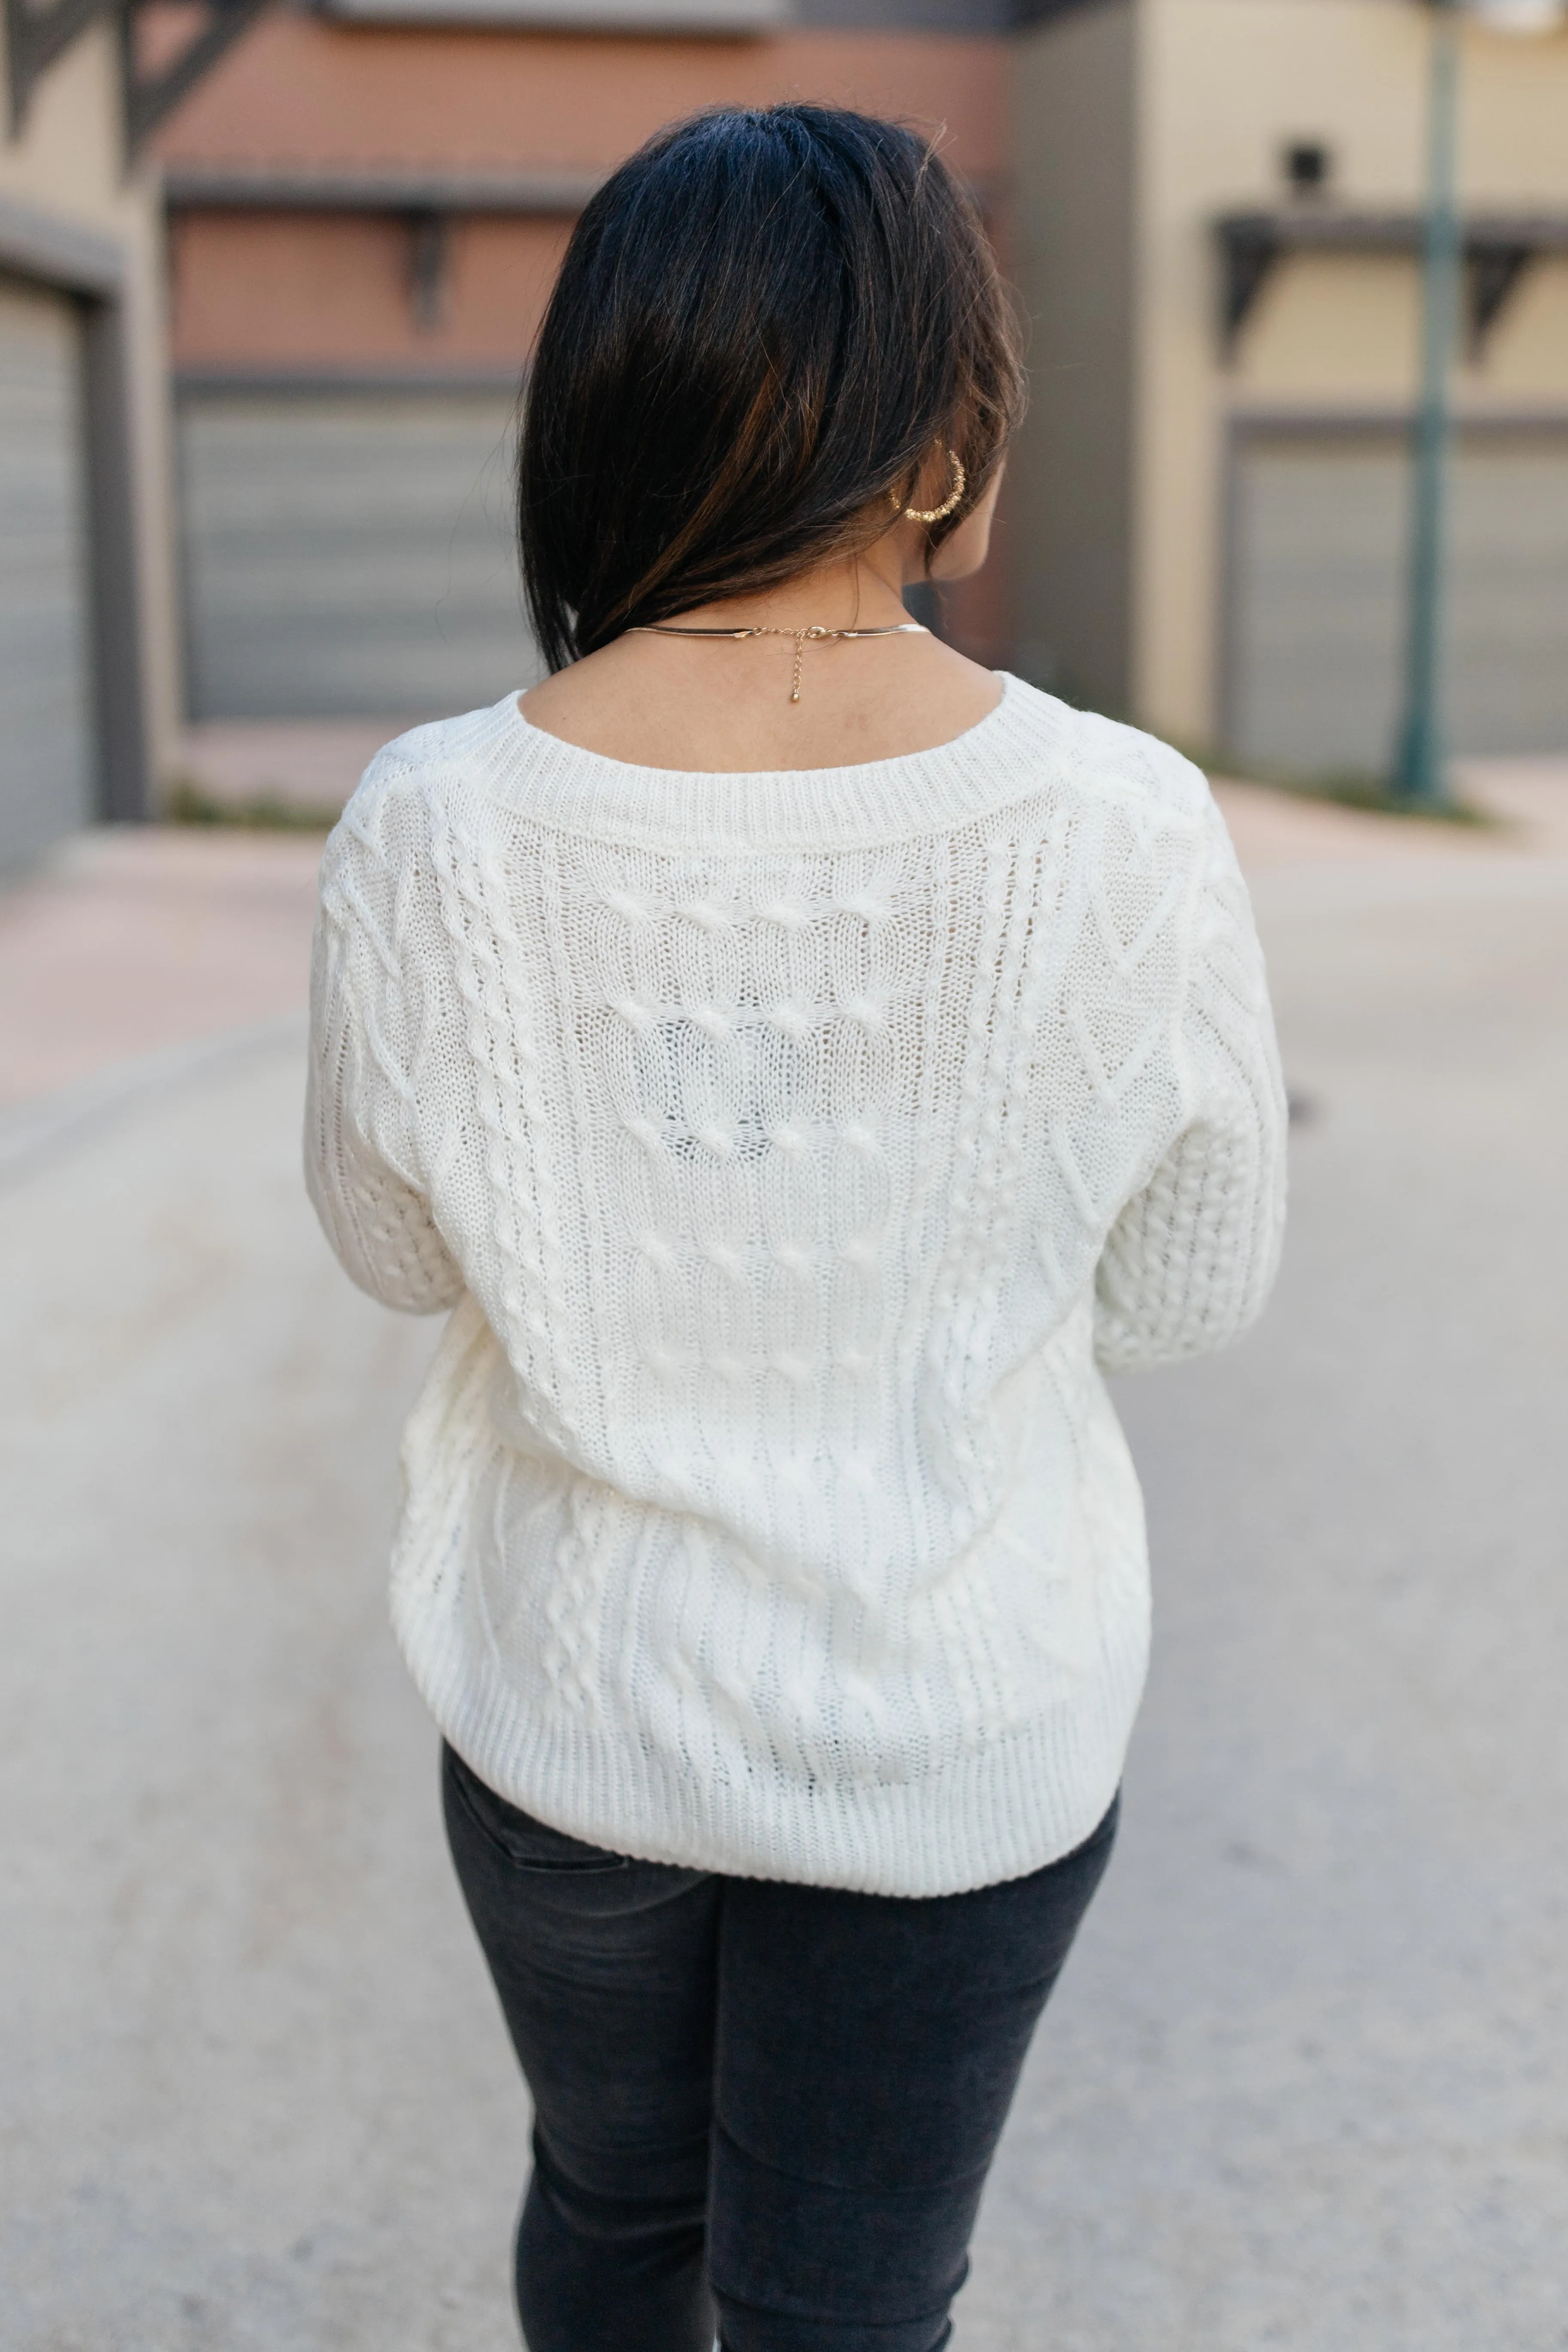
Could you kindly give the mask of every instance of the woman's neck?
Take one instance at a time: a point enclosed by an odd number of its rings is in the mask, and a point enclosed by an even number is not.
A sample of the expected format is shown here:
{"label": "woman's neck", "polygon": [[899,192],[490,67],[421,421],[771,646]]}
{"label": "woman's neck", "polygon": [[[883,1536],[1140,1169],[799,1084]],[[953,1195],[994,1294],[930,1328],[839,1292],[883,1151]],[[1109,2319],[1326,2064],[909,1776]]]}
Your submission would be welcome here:
{"label": "woman's neck", "polygon": [[678,771],[744,772],[852,764],[926,751],[965,731],[994,707],[1001,691],[997,678],[925,632],[866,639],[830,638],[800,649],[784,635],[813,629],[895,631],[905,622],[904,583],[925,577],[926,539],[913,525],[896,525],[860,556],[816,566],[771,589],[716,598],[669,614],[666,624],[678,630],[780,632],[737,643],[715,637],[629,632],[528,691],[523,714],[533,726],[568,743],[627,762]]}
{"label": "woman's neck", "polygon": [[858,558],[841,559],[799,574],[774,587],[713,600],[668,616],[684,626],[721,628],[755,626],[790,630],[819,626],[826,629],[894,626],[907,618],[900,584],[879,547]]}

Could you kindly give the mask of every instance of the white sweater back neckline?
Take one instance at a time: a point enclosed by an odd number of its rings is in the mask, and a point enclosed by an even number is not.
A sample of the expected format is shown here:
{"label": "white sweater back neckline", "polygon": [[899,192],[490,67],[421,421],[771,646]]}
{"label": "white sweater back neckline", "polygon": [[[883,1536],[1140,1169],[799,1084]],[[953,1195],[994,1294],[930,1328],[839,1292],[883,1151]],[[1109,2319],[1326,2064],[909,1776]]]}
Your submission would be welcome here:
{"label": "white sweater back neckline", "polygon": [[781,782],[788,783],[826,777],[850,783],[888,770],[899,771],[908,761],[938,761],[950,753],[962,755],[975,736],[1004,710],[1012,680],[1009,673],[996,673],[1002,683],[1002,694],[986,712],[955,735],[913,751],[858,761],[831,761],[805,767],[788,765],[745,769],[676,768],[596,752],[537,727],[529,718],[521,694],[507,696],[495,709],[516,719],[527,735],[542,737],[545,744],[574,753],[611,783],[635,782],[640,791],[653,779],[679,782],[711,778],[733,778],[755,784]]}
{"label": "white sweater back neckline", "polygon": [[[1040,711],[1021,703],[1048,701],[1004,672],[1002,698],[991,710],[955,738],[928,750],[874,761],[819,767],[729,771],[666,769],[617,760],[554,737],[528,720],[515,694],[451,727],[471,730],[463,746],[473,776],[542,824],[621,842],[744,849],[867,846],[952,825],[1005,799],[1019,756],[1039,758],[1044,749]],[[1065,722],[1078,716],[1056,703]]]}

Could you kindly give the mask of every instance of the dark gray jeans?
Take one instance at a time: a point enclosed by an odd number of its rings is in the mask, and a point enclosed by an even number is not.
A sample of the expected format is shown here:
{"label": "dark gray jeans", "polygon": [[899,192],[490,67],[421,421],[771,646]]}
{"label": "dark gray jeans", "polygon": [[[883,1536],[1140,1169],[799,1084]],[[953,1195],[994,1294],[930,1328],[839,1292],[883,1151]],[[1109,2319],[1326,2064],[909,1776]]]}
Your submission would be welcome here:
{"label": "dark gray jeans", "polygon": [[726,2352],[935,2352],[950,2339],[949,2306],[964,2276],[977,2204],[1034,2027],[1110,1854],[1117,1804],[1077,1852],[1029,1876],[963,1895],[913,1901],[736,1878],[624,1859],[548,1829],[498,1797],[447,1748],[444,1761],[445,1817],[457,1869],[535,2106],[534,2168],[517,2234],[517,2298],[529,2352],[710,2352],[717,2330]]}

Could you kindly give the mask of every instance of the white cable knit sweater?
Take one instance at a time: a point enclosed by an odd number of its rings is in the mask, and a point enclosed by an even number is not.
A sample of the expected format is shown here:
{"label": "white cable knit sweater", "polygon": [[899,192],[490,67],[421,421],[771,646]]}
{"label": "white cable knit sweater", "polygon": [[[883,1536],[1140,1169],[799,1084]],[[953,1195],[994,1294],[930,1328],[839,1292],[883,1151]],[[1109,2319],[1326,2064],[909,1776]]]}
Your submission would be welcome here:
{"label": "white cable knit sweater", "polygon": [[407,734],[377,756],[326,850],[314,976],[308,1182],[327,1233],[352,1276],[392,1307],[454,1312],[405,1442],[405,1497],[394,1563],[394,1622],[414,1676],[447,1736],[489,1784],[560,1829],[633,1855],[748,1874],[923,1897],[1026,1874],[1079,1843],[1113,1795],[1146,1668],[1147,1570],[1139,1486],[1100,1372],[1168,1362],[1230,1341],[1259,1310],[1274,1272],[1282,1222],[1284,1108],[1260,956],[1233,852],[1201,774],[1162,744],[1009,681],[994,712],[940,750],[845,769],[742,775],[649,771],[581,751],[529,726],[514,701]]}

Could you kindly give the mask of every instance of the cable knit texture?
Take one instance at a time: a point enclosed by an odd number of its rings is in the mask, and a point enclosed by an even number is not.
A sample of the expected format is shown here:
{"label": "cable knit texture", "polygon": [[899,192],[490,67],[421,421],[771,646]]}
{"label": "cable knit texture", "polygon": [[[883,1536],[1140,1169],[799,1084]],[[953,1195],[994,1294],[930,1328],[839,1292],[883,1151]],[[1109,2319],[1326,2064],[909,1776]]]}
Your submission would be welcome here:
{"label": "cable knit texture", "polygon": [[1200,772],[1163,745],[1007,680],[997,709],[955,741],[928,753],[834,770],[741,775],[648,771],[580,751],[529,726],[514,702],[409,733],[377,756],[326,849],[316,953],[307,1176],[326,1232],[354,1280],[395,1307],[453,1313],[406,1434],[393,1617],[413,1675],[447,1737],[493,1788],[561,1830],[646,1859],[913,1896],[956,1891],[1030,1872],[1080,1843],[1112,1797],[1146,1670],[1146,1547],[1136,1477],[1101,1377],[1223,1346],[1257,1315],[1273,1276],[1282,1221],[1284,1109],[1260,955],[1231,845]]}

